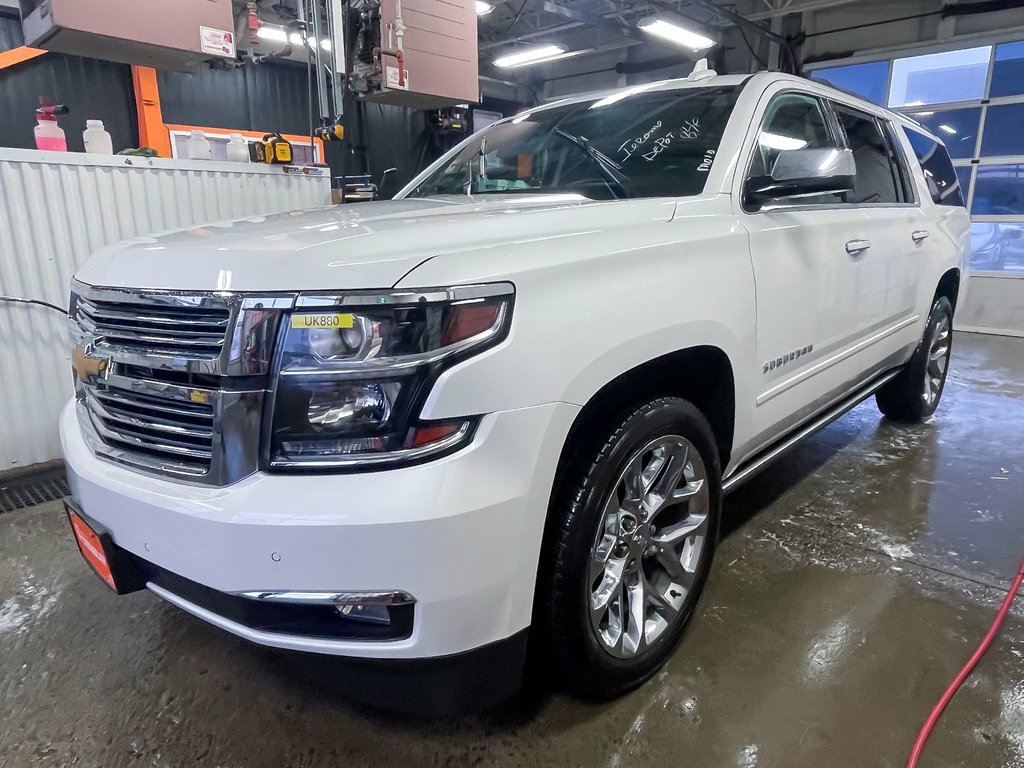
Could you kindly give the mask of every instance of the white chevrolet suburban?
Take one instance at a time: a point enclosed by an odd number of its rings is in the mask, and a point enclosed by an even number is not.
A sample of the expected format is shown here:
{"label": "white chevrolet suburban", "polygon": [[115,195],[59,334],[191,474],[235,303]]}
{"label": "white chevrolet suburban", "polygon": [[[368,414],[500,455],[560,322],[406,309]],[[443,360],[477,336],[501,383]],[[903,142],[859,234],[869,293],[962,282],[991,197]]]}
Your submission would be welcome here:
{"label": "white chevrolet suburban", "polygon": [[953,314],[965,286],[970,227],[953,166],[940,140],[909,119],[818,83],[773,72],[741,77],[698,73],[688,78],[556,101],[493,124],[434,163],[391,201],[302,211],[202,227],[102,249],[78,271],[71,290],[76,395],[61,416],[61,433],[72,492],[66,508],[82,554],[116,593],[147,588],[185,611],[257,644],[341,657],[362,698],[383,691],[489,699],[507,696],[521,680],[529,642],[566,688],[589,697],[615,696],[645,681],[673,651],[706,584],[725,495],[791,446],[872,394],[886,417],[913,422],[928,418],[939,403],[951,350]]}

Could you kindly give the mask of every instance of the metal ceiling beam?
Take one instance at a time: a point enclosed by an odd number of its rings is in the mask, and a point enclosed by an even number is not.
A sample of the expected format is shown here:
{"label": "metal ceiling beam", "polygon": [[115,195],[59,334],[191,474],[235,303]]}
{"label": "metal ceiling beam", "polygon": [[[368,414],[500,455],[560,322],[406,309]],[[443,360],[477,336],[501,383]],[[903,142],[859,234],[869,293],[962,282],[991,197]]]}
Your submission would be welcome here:
{"label": "metal ceiling beam", "polygon": [[752,21],[768,20],[794,13],[812,12],[855,3],[860,0],[811,0],[810,2],[800,3],[789,3],[780,8],[752,13],[747,18]]}
{"label": "metal ceiling beam", "polygon": [[543,11],[594,27],[606,30],[636,40],[644,39],[642,33],[635,27],[613,18],[607,18],[599,15],[582,12],[563,6],[549,0],[543,6]]}
{"label": "metal ceiling beam", "polygon": [[[570,21],[563,24],[557,24],[514,35],[505,39],[482,42],[479,46],[480,51],[490,50],[519,42],[594,26],[591,22]],[[622,12],[627,9],[623,8],[612,12],[588,14],[589,16],[602,19],[602,21],[625,25],[621,20]],[[647,1],[628,8],[628,12],[634,13],[638,16],[654,12],[653,5]],[[647,41],[637,29],[638,37],[632,38],[638,41]],[[616,29],[617,34],[622,29]],[[567,18],[563,14],[561,18]],[[565,7],[559,5],[560,9]]]}

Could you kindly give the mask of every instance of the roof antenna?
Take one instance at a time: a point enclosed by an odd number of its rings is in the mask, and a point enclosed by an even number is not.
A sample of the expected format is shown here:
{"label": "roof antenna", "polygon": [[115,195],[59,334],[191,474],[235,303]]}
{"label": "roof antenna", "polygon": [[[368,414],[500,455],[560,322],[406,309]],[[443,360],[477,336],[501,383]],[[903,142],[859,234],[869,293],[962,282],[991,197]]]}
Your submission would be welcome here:
{"label": "roof antenna", "polygon": [[708,79],[717,76],[717,72],[709,68],[708,59],[704,58],[697,61],[691,73],[685,78],[689,81],[698,81]]}

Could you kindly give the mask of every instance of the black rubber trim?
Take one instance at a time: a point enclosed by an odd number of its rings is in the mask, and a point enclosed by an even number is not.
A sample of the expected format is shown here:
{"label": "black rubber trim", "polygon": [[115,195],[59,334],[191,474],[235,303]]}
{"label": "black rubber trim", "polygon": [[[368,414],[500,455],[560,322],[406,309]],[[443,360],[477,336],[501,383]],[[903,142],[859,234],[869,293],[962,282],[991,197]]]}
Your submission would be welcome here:
{"label": "black rubber trim", "polygon": [[360,659],[349,657],[334,657],[317,654],[290,652],[290,657],[301,669],[319,684],[326,685],[348,697],[361,702],[419,716],[433,717],[485,710],[508,700],[521,691],[525,675],[529,627],[507,638],[460,654],[418,659]]}

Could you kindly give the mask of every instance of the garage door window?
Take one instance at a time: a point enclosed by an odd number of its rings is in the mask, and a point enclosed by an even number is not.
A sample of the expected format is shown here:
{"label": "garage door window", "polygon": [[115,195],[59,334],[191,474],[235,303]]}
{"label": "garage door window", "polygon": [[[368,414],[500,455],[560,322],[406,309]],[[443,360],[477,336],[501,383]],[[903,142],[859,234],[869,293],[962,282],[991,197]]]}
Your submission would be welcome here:
{"label": "garage door window", "polygon": [[984,97],[992,49],[991,45],[968,49],[895,59],[893,63],[892,80],[889,97],[889,106],[900,107],[979,100]]}
{"label": "garage door window", "polygon": [[996,98],[1024,94],[1024,41],[1008,43],[997,46],[994,61],[990,97]]}
{"label": "garage door window", "polygon": [[982,144],[981,157],[1024,156],[1024,103],[988,106],[986,118],[984,140]]}
{"label": "garage door window", "polygon": [[972,207],[972,214],[980,216],[1024,216],[1024,164],[980,166],[977,170]]}

